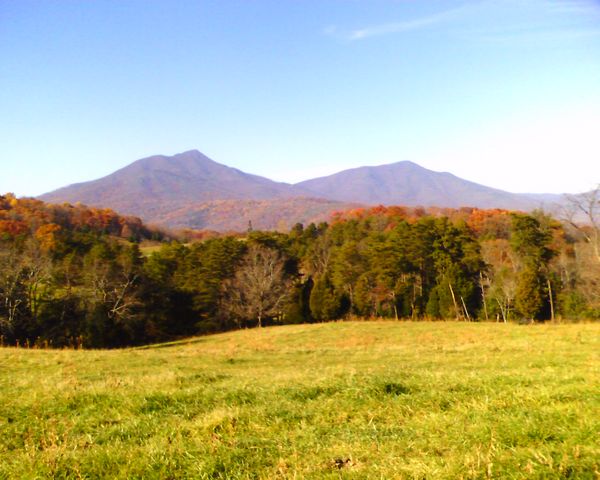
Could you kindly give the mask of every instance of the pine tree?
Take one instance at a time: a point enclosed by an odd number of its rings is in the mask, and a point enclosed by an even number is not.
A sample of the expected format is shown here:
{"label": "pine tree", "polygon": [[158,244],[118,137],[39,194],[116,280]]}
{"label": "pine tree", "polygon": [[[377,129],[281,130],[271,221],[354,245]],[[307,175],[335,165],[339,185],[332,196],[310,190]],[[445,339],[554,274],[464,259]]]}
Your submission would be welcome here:
{"label": "pine tree", "polygon": [[328,275],[323,275],[316,280],[312,289],[309,302],[311,314],[316,320],[323,321],[332,320],[338,318],[342,309],[342,304],[340,296],[336,293],[330,280]]}
{"label": "pine tree", "polygon": [[544,289],[544,281],[540,272],[532,266],[526,266],[520,273],[518,277],[516,291],[516,308],[523,317],[532,321],[540,318],[545,306],[546,297]]}

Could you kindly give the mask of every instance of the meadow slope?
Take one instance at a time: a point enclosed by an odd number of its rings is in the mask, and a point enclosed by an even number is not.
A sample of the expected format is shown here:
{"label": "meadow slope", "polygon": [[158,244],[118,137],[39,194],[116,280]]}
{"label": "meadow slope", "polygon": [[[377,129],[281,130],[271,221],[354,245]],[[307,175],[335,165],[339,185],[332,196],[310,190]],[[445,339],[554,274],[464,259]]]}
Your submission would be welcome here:
{"label": "meadow slope", "polygon": [[239,331],[150,348],[104,351],[52,351],[0,348],[0,478],[376,478],[579,478],[600,479],[600,324],[530,325],[440,322],[420,323],[381,321],[289,326]]}

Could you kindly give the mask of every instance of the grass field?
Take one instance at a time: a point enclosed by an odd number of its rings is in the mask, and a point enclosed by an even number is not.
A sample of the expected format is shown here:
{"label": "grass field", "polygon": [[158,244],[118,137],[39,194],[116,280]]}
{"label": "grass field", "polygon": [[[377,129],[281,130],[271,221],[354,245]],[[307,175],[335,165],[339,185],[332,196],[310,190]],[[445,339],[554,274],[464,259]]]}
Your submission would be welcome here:
{"label": "grass field", "polygon": [[542,325],[525,326],[497,324],[459,323],[350,322],[254,329],[195,339],[180,344],[114,351],[52,351],[0,348],[0,478],[383,478],[524,478],[600,478],[600,324]]}

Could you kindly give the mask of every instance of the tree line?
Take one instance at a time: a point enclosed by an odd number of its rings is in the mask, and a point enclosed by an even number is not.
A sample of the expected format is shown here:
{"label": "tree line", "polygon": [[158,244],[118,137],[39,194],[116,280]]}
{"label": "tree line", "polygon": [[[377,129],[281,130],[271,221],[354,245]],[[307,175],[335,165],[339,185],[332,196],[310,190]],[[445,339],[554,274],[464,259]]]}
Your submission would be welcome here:
{"label": "tree line", "polygon": [[[0,195],[0,340],[3,344],[74,345],[95,348],[137,345],[232,329],[274,324],[330,321],[351,316],[408,319],[460,319],[468,321],[543,321],[555,318],[576,319],[600,317],[600,264],[595,223],[582,227],[574,222],[561,222],[541,212],[528,214],[498,210],[379,207],[338,213],[327,223],[294,226],[288,233],[251,231],[238,235],[227,235],[189,243],[145,226],[135,217],[122,217],[111,211],[68,205],[47,205],[40,201]],[[139,246],[150,239],[161,244],[150,251]]]}

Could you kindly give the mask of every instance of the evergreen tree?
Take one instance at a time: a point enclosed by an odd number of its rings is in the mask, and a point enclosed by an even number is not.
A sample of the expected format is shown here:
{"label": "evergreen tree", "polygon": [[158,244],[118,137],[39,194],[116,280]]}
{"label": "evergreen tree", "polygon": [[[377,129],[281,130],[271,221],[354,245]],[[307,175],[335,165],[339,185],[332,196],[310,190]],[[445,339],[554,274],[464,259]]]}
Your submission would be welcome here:
{"label": "evergreen tree", "polygon": [[336,293],[328,275],[324,275],[316,279],[311,293],[309,302],[311,314],[314,319],[320,321],[326,321],[336,319],[341,315],[343,303],[341,297]]}
{"label": "evergreen tree", "polygon": [[516,308],[523,317],[530,320],[536,320],[541,318],[546,304],[546,294],[543,277],[539,270],[532,265],[527,265],[518,275],[516,291]]}
{"label": "evergreen tree", "polygon": [[521,263],[521,267],[518,274],[515,296],[515,304],[520,314],[529,320],[548,318],[549,299],[546,287],[548,280],[549,262],[554,253],[549,245],[552,238],[550,230],[544,227],[538,219],[530,215],[518,214],[513,214],[512,221],[511,247],[518,257]]}

